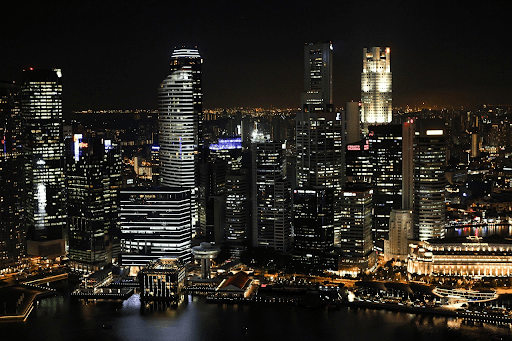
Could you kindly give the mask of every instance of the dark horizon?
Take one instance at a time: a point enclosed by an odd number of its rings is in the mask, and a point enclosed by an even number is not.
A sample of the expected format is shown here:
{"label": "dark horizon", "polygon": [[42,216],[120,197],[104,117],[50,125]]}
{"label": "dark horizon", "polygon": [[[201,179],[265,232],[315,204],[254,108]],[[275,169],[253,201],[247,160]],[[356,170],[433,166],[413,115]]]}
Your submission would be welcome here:
{"label": "dark horizon", "polygon": [[510,29],[507,25],[510,5],[487,3],[477,6],[429,3],[416,7],[405,1],[387,2],[369,2],[362,4],[336,2],[317,4],[298,2],[291,4],[260,4],[253,6],[237,3],[214,6],[192,2],[178,7],[154,1],[98,4],[71,1],[41,5],[35,2],[17,4],[1,24],[3,35],[0,41],[2,47],[0,79],[20,81],[23,68],[62,68],[65,113],[82,110],[121,109],[157,109],[157,87],[168,73],[169,58],[175,46],[197,46],[203,59],[203,108],[256,107],[292,108],[300,106],[300,95],[303,90],[303,43],[331,40],[333,44],[334,105],[341,108],[347,101],[360,101],[360,75],[362,68],[362,47],[389,46],[391,50],[391,67],[393,74],[393,107],[474,107],[484,104],[511,105],[512,86],[508,78],[512,73],[512,64],[508,60],[512,53],[512,47],[507,42]]}

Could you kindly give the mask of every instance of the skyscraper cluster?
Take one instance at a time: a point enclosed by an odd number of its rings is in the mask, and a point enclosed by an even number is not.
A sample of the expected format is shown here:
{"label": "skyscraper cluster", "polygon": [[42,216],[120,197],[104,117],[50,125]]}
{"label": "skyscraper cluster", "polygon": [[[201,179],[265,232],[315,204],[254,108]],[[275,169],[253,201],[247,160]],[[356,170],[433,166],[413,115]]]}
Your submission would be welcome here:
{"label": "skyscraper cluster", "polygon": [[[19,261],[26,255],[54,258],[67,254],[73,268],[86,271],[96,270],[117,259],[122,266],[142,267],[159,259],[178,258],[185,263],[192,260],[193,239],[217,243],[230,257],[239,258],[251,247],[291,255],[295,265],[304,269],[328,269],[351,273],[372,268],[376,263],[376,254],[388,248],[402,254],[408,239],[443,238],[446,212],[445,199],[446,129],[441,121],[393,117],[390,48],[372,47],[363,51],[361,82],[361,101],[347,103],[344,110],[337,110],[333,103],[333,45],[329,42],[304,44],[304,86],[300,108],[292,124],[276,113],[267,120],[258,116],[246,117],[239,112],[221,128],[212,124],[213,115],[203,113],[201,70],[203,61],[197,48],[176,48],[171,56],[169,73],[158,88],[158,145],[151,145],[151,160],[158,160],[160,168],[149,177],[158,177],[151,186],[139,186],[123,180],[122,145],[112,134],[93,132],[75,124],[64,129],[62,114],[62,76],[60,70],[27,70],[20,87],[2,83],[1,126],[4,136],[0,161],[2,181],[0,211],[2,217],[0,255],[4,267]],[[137,176],[154,167],[136,156],[133,166]]]}

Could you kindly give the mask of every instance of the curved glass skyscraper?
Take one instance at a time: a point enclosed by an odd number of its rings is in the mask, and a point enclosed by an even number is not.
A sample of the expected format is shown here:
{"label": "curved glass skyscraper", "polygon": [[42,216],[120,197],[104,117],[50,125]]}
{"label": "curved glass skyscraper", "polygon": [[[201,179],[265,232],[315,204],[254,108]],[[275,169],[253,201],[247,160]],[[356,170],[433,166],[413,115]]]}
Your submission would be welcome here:
{"label": "curved glass skyscraper", "polygon": [[197,49],[174,49],[170,64],[170,73],[160,85],[159,96],[160,161],[161,165],[160,174],[160,182],[162,186],[190,188],[194,194],[198,185],[197,176],[197,166],[199,159],[199,145],[202,139],[199,127],[202,109],[201,76],[201,68],[202,60]]}
{"label": "curved glass skyscraper", "polygon": [[159,110],[160,172],[159,182],[164,189],[172,191],[186,191],[190,193],[188,197],[189,204],[184,206],[189,213],[180,210],[180,216],[188,215],[191,219],[174,228],[174,233],[182,236],[175,247],[183,251],[181,256],[184,261],[190,261],[191,233],[198,221],[198,188],[199,184],[198,167],[202,145],[201,120],[202,110],[201,69],[202,59],[197,49],[180,48],[173,51],[170,63],[170,73],[162,82],[159,89]]}

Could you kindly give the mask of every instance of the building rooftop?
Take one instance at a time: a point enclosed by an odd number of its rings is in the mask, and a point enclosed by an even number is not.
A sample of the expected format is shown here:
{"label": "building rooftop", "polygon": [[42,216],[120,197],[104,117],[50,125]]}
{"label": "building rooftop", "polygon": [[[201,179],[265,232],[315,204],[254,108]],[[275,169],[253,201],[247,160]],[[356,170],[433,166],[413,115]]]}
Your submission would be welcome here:
{"label": "building rooftop", "polygon": [[245,272],[241,271],[235,275],[230,278],[219,286],[218,290],[226,289],[230,286],[232,286],[242,290],[250,279],[248,275]]}

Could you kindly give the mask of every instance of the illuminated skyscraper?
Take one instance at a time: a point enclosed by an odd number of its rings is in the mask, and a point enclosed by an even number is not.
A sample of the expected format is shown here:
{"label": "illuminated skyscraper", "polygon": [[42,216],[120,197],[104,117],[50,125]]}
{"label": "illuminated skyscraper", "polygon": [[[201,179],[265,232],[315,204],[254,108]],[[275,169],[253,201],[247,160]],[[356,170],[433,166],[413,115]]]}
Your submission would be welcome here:
{"label": "illuminated skyscraper", "polygon": [[118,194],[121,184],[121,177],[122,161],[119,147],[110,140],[104,140],[100,138],[84,138],[82,134],[74,134],[73,140],[67,143],[67,196],[69,239],[69,257],[72,268],[95,271],[112,261],[113,245],[119,246],[117,227],[118,201]]}
{"label": "illuminated skyscraper", "polygon": [[320,187],[302,188],[294,190],[293,197],[293,210],[294,240],[295,249],[293,258],[298,262],[300,267],[305,270],[336,269],[338,266],[333,263],[336,258],[332,253],[334,244],[334,190],[331,188]]}
{"label": "illuminated skyscraper", "polygon": [[226,176],[225,203],[225,222],[224,227],[225,243],[228,248],[231,255],[239,257],[242,251],[246,249],[248,245],[250,227],[249,187],[250,176],[244,171],[232,174]]}
{"label": "illuminated skyscraper", "polygon": [[200,127],[202,110],[201,73],[202,60],[197,49],[175,49],[171,57],[170,68],[170,73],[160,85],[159,94],[159,119],[160,161],[161,165],[160,172],[160,185],[168,187],[177,187],[190,189],[192,193],[192,214],[194,227],[197,220],[197,205],[196,201],[199,183],[198,174],[198,169],[202,140]]}
{"label": "illuminated skyscraper", "polygon": [[373,47],[372,49],[363,48],[363,70],[361,76],[361,95],[362,103],[361,122],[365,128],[370,124],[379,124],[390,123],[392,119],[392,75],[390,67],[390,48]]}
{"label": "illuminated skyscraper", "polygon": [[296,115],[297,182],[297,186],[323,186],[341,188],[342,172],[343,166],[342,162],[343,152],[342,142],[343,128],[339,115],[333,114],[332,93],[332,46],[330,42],[314,44],[306,44],[304,50],[305,65],[304,72],[304,92],[302,96],[302,111]]}
{"label": "illuminated skyscraper", "polygon": [[254,247],[259,247],[271,249],[278,252],[287,252],[291,245],[291,219],[290,215],[291,207],[291,186],[285,175],[285,154],[282,144],[278,142],[263,142],[252,144],[253,160],[253,234],[252,242]]}
{"label": "illuminated skyscraper", "polygon": [[[308,190],[313,186],[323,186],[327,189],[333,189],[334,207],[334,236],[339,236],[339,217],[340,208],[338,199],[343,185],[344,155],[344,128],[340,114],[333,113],[332,92],[332,46],[330,42],[314,44],[306,44],[304,48],[304,92],[302,96],[302,111],[296,115],[296,184],[295,189]],[[317,208],[313,207],[302,207],[302,211],[311,211]],[[304,205],[316,205],[313,200],[307,200]],[[329,245],[335,240],[325,240],[322,244]],[[333,234],[329,233],[323,237],[334,238]]]}
{"label": "illuminated skyscraper", "polygon": [[192,260],[191,249],[191,240],[192,236],[190,208],[190,189],[174,188],[138,188],[120,190],[120,200],[119,221],[121,232],[121,265],[126,266],[145,266],[151,261],[155,261],[161,258],[178,258],[186,263]]}
{"label": "illuminated skyscraper", "polygon": [[333,108],[332,97],[332,44],[329,42],[323,42],[321,43],[309,43],[304,46],[304,68],[305,72],[304,79],[304,92],[302,96],[302,107],[305,112],[332,112]]}
{"label": "illuminated skyscraper", "polygon": [[22,225],[23,207],[22,199],[23,189],[23,157],[21,147],[21,117],[19,105],[19,87],[11,82],[0,82],[0,137],[1,141],[0,146],[0,270],[15,266],[24,256],[26,252],[26,232]]}
{"label": "illuminated skyscraper", "polygon": [[444,173],[446,162],[446,129],[443,122],[438,120],[417,120],[414,141],[414,205],[413,210],[414,214],[415,234],[421,241],[436,238],[443,238],[445,234],[446,215],[445,190],[447,183]]}
{"label": "illuminated skyscraper", "polygon": [[375,126],[369,126],[369,132],[368,136],[370,157],[373,164],[372,180],[374,191],[373,201],[374,203],[374,222],[372,234],[377,248],[382,247],[381,242],[376,242],[388,238],[390,213],[392,209],[398,209],[402,208],[402,150],[403,146],[402,139],[402,125],[377,125]]}
{"label": "illuminated skyscraper", "polygon": [[60,69],[30,70],[24,71],[24,80],[21,86],[21,104],[23,120],[25,171],[25,223],[28,230],[27,250],[29,255],[36,256],[56,257],[65,254],[63,232],[66,222],[65,199],[64,146],[62,138],[62,92],[61,73]]}
{"label": "illuminated skyscraper", "polygon": [[342,259],[340,264],[340,268],[358,268],[364,270],[372,267],[375,260],[375,254],[373,251],[372,234],[371,236],[372,224],[373,194],[373,189],[363,184],[349,184],[342,193],[341,198],[341,231],[340,235],[341,241]]}

